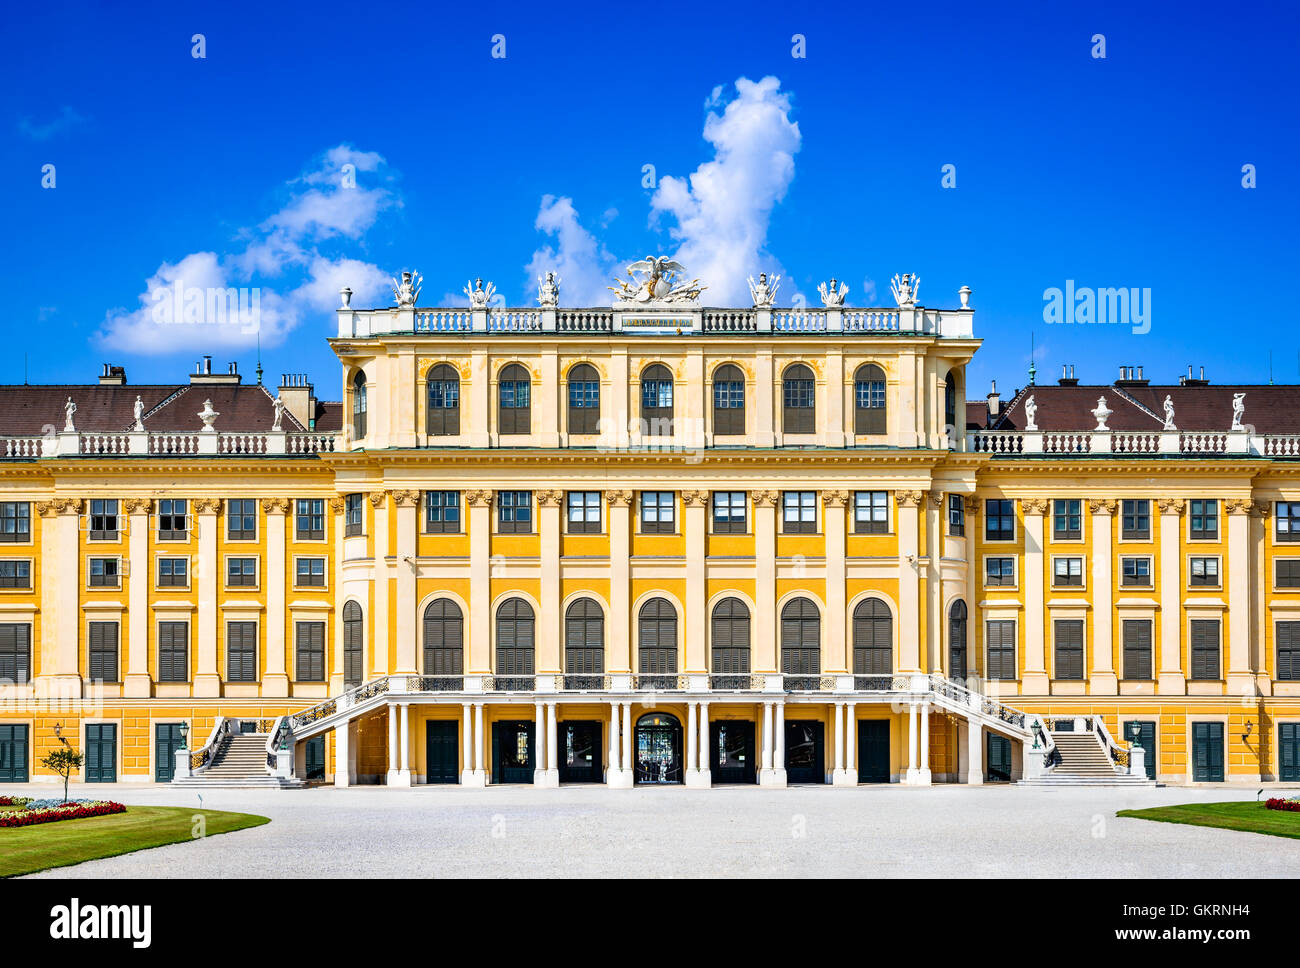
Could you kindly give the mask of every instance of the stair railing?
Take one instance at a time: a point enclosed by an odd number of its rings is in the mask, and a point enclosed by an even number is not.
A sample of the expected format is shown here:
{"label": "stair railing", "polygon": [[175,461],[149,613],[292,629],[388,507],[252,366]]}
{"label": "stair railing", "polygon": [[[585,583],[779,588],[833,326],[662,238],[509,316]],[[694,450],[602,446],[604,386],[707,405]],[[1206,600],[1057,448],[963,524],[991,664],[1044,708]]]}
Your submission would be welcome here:
{"label": "stair railing", "polygon": [[1045,770],[1049,772],[1062,762],[1061,754],[1054,741],[1051,728],[1051,720],[1037,715],[1032,717],[1030,728],[1040,749],[1044,751],[1043,765]]}
{"label": "stair railing", "polygon": [[[301,728],[367,701],[374,697],[388,692],[390,688],[390,676],[384,676],[353,688],[336,697],[324,701],[290,716],[289,721],[289,729]],[[409,677],[396,677],[403,682]]]}
{"label": "stair railing", "polygon": [[1094,714],[1091,718],[1092,729],[1108,756],[1117,774],[1127,774],[1130,762],[1130,745],[1122,745],[1113,738],[1107,729],[1102,717]]}
{"label": "stair railing", "polygon": [[234,720],[224,717],[217,717],[214,727],[205,745],[191,754],[191,776],[205,771],[211,766],[221,743],[230,733],[231,724]]}
{"label": "stair railing", "polygon": [[283,745],[291,750],[289,742],[291,735],[288,716],[282,716],[272,722],[265,747],[266,753],[266,767],[269,774],[275,776],[281,776],[279,754]]}
{"label": "stair railing", "polygon": [[983,715],[997,720],[1023,732],[1029,732],[1029,716],[1020,710],[1000,702],[941,675],[933,673],[929,675],[930,687],[935,694]]}

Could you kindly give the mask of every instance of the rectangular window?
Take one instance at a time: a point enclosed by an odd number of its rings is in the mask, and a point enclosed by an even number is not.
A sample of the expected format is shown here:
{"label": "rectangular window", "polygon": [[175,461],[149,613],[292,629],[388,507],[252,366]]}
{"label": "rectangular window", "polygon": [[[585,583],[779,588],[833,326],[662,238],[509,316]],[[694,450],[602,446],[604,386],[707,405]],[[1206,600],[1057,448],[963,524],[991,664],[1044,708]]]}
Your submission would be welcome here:
{"label": "rectangular window", "polygon": [[566,494],[567,514],[567,528],[569,533],[601,533],[602,494],[598,491],[582,492],[571,491]]}
{"label": "rectangular window", "polygon": [[1083,559],[1079,557],[1058,557],[1054,559],[1053,582],[1054,586],[1072,586],[1083,587]]}
{"label": "rectangular window", "polygon": [[1300,559],[1284,559],[1276,561],[1275,567],[1275,588],[1300,588]]}
{"label": "rectangular window", "polygon": [[31,539],[30,522],[30,502],[0,502],[0,541],[7,542],[26,542]]}
{"label": "rectangular window", "polygon": [[985,587],[1010,586],[1015,586],[1015,559],[1011,557],[987,557],[985,561]]}
{"label": "rectangular window", "polygon": [[[1300,621],[1285,621],[1276,623],[1275,637],[1277,658],[1276,671],[1276,679],[1284,681],[1300,681]],[[0,630],[6,627],[0,625]]]}
{"label": "rectangular window", "polygon": [[96,682],[115,683],[119,681],[118,642],[119,625],[115,622],[89,622],[88,627],[88,640],[89,680]]}
{"label": "rectangular window", "polygon": [[118,558],[90,558],[89,563],[89,587],[107,587],[116,588],[120,586],[119,563]]}
{"label": "rectangular window", "polygon": [[296,560],[296,576],[295,585],[300,586],[314,586],[323,587],[325,583],[325,559],[321,557],[303,557]]}
{"label": "rectangular window", "polygon": [[1015,680],[1017,676],[1016,624],[1014,620],[989,620],[986,624],[986,631],[988,662],[987,677],[992,680]]}
{"label": "rectangular window", "polygon": [[363,534],[364,526],[364,494],[357,493],[347,495],[345,499],[345,536],[357,536]]}
{"label": "rectangular window", "polygon": [[641,532],[647,534],[668,534],[675,533],[675,492],[667,491],[643,491],[640,495],[640,510]]}
{"label": "rectangular window", "polygon": [[324,499],[299,499],[296,503],[296,537],[298,541],[315,540],[323,540],[325,536],[325,517],[324,513],[325,503]]}
{"label": "rectangular window", "polygon": [[227,540],[232,541],[257,541],[257,502],[253,499],[228,499],[227,504]]}
{"label": "rectangular window", "polygon": [[188,526],[187,499],[164,499],[158,501],[158,541],[188,541]]}
{"label": "rectangular window", "polygon": [[254,588],[257,584],[257,557],[232,557],[227,559],[227,573],[226,582],[227,586],[236,587],[241,586]]}
{"label": "rectangular window", "polygon": [[782,493],[783,513],[783,533],[789,534],[798,533],[817,533],[816,491],[787,491]]}
{"label": "rectangular window", "polygon": [[188,587],[188,560],[184,558],[158,558],[158,587]]}
{"label": "rectangular window", "polygon": [[1300,542],[1300,502],[1277,502],[1275,513],[1275,540],[1279,542]]}
{"label": "rectangular window", "polygon": [[1150,620],[1123,620],[1122,625],[1123,659],[1123,678],[1127,680],[1150,680],[1153,676],[1152,639],[1152,624]]}
{"label": "rectangular window", "polygon": [[964,536],[964,520],[965,514],[964,499],[961,495],[951,494],[948,498],[948,520],[950,537]]}
{"label": "rectangular window", "polygon": [[734,492],[713,492],[712,498],[713,533],[718,534],[734,533],[742,534],[747,532],[747,495],[743,490]]}
{"label": "rectangular window", "polygon": [[1190,557],[1189,562],[1189,585],[1193,587],[1220,587],[1219,562],[1218,557]]}
{"label": "rectangular window", "polygon": [[887,534],[889,529],[888,491],[856,491],[854,497],[854,532],[858,534]]}
{"label": "rectangular window", "polygon": [[528,534],[533,532],[532,524],[531,491],[502,491],[497,493],[498,513],[498,533]]}
{"label": "rectangular window", "polygon": [[258,634],[257,623],[252,621],[232,621],[227,623],[226,643],[227,647],[226,681],[231,682],[256,682],[258,677],[257,657],[258,643]]}
{"label": "rectangular window", "polygon": [[986,501],[986,541],[1015,541],[1015,514],[1014,501],[1001,499],[991,499]]}
{"label": "rectangular window", "polygon": [[1191,680],[1220,680],[1220,620],[1190,620],[1190,638]]}
{"label": "rectangular window", "polygon": [[0,559],[0,588],[19,588],[24,589],[31,588],[30,561],[15,559]]}
{"label": "rectangular window", "polygon": [[189,678],[188,649],[189,633],[189,623],[182,621],[166,621],[158,623],[158,682],[186,682]]}
{"label": "rectangular window", "polygon": [[1058,499],[1053,501],[1053,534],[1055,540],[1075,540],[1081,537],[1082,524],[1081,501],[1076,499]]}
{"label": "rectangular window", "polygon": [[24,685],[31,681],[31,625],[23,623],[1,623],[0,628],[0,682]]}
{"label": "rectangular window", "polygon": [[323,682],[325,678],[325,622],[316,622],[298,621],[295,628],[296,680],[306,682]]}
{"label": "rectangular window", "polygon": [[1124,540],[1147,540],[1151,538],[1150,500],[1122,500],[1121,505],[1121,535]]}
{"label": "rectangular window", "polygon": [[427,491],[425,495],[425,533],[461,533],[460,491]]}
{"label": "rectangular window", "polygon": [[1152,586],[1151,567],[1151,559],[1144,557],[1123,557],[1121,563],[1122,585],[1148,587]]}
{"label": "rectangular window", "polygon": [[1084,621],[1077,619],[1059,619],[1054,622],[1055,640],[1055,663],[1054,678],[1060,680],[1082,680],[1084,676]]}
{"label": "rectangular window", "polygon": [[119,520],[118,501],[114,499],[91,499],[90,504],[89,540],[97,540],[114,541],[118,540],[120,531]]}
{"label": "rectangular window", "polygon": [[1191,500],[1190,505],[1190,539],[1195,540],[1217,540],[1219,535],[1218,520],[1218,500]]}

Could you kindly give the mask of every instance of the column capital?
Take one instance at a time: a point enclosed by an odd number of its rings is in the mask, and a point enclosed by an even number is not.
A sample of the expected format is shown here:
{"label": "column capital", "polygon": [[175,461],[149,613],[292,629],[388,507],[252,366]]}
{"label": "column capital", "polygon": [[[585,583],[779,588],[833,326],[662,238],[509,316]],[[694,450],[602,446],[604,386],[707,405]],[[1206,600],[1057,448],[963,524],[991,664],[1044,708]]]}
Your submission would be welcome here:
{"label": "column capital", "polygon": [[1245,514],[1256,515],[1259,513],[1255,503],[1249,499],[1229,499],[1224,501],[1224,507],[1227,514],[1234,515]]}
{"label": "column capital", "polygon": [[152,506],[151,500],[147,498],[128,498],[123,500],[123,508],[125,513],[129,515],[136,514],[148,514]]}
{"label": "column capital", "polygon": [[332,513],[337,514],[341,514],[345,509],[345,500],[341,497],[335,497],[330,499],[330,508]]}
{"label": "column capital", "polygon": [[977,514],[981,506],[981,502],[973,496],[963,497],[963,506],[965,514],[969,516]]}
{"label": "column capital", "polygon": [[192,503],[195,513],[203,515],[215,515],[219,513],[222,505],[221,499],[217,498],[195,498]]}
{"label": "column capital", "polygon": [[1025,515],[1041,516],[1047,514],[1049,507],[1049,501],[1046,499],[1025,499],[1021,501],[1022,508]]}
{"label": "column capital", "polygon": [[290,500],[286,498],[278,497],[262,499],[261,504],[262,510],[269,515],[284,515],[288,513],[290,508]]}
{"label": "column capital", "polygon": [[1252,516],[1266,518],[1270,516],[1272,509],[1272,504],[1268,501],[1252,501],[1253,507],[1251,512]]}
{"label": "column capital", "polygon": [[1158,507],[1162,515],[1180,516],[1185,512],[1186,506],[1186,500],[1177,498],[1160,498],[1157,502]]}
{"label": "column capital", "polygon": [[1117,501],[1112,499],[1091,499],[1088,503],[1090,513],[1094,515],[1113,515],[1117,506]]}
{"label": "column capital", "polygon": [[43,517],[49,517],[67,514],[72,515],[82,513],[82,500],[73,498],[56,498],[49,501],[37,502],[36,507],[37,513]]}
{"label": "column capital", "polygon": [[851,498],[851,491],[837,489],[822,491],[822,500],[825,505],[829,507],[845,507]]}
{"label": "column capital", "polygon": [[386,505],[387,496],[387,492],[383,491],[368,492],[367,497],[373,508],[377,509]]}
{"label": "column capital", "polygon": [[494,491],[480,489],[466,492],[466,499],[469,506],[474,507],[491,507],[494,496]]}
{"label": "column capital", "polygon": [[905,508],[918,507],[922,502],[924,498],[925,492],[918,490],[904,490],[896,492],[896,499],[897,505],[901,508]]}
{"label": "column capital", "polygon": [[635,493],[631,490],[609,490],[604,492],[605,499],[611,507],[627,507],[631,505]]}
{"label": "column capital", "polygon": [[553,489],[546,490],[540,490],[535,492],[536,499],[539,507],[558,507],[562,505],[564,498],[564,491]]}
{"label": "column capital", "polygon": [[944,503],[947,493],[940,490],[931,490],[928,495],[930,503],[937,509],[943,509]]}
{"label": "column capital", "polygon": [[752,498],[753,502],[756,507],[774,507],[780,502],[780,491],[776,490],[758,490],[752,492]]}
{"label": "column capital", "polygon": [[703,490],[687,490],[682,492],[682,496],[683,504],[688,507],[699,507],[706,506],[708,501],[709,493]]}
{"label": "column capital", "polygon": [[419,503],[420,493],[418,490],[406,489],[389,491],[395,503],[400,508],[417,507]]}

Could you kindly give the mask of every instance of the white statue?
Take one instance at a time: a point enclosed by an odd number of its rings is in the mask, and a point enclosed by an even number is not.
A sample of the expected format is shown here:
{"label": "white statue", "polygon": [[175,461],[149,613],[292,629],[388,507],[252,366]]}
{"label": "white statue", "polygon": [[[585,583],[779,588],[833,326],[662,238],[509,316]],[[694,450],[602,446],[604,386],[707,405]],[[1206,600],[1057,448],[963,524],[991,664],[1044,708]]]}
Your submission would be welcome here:
{"label": "white statue", "polygon": [[1030,395],[1026,400],[1024,407],[1026,419],[1025,431],[1037,431],[1036,418],[1037,407],[1034,396]]}
{"label": "white statue", "polygon": [[401,283],[394,278],[392,290],[399,309],[413,309],[422,288],[422,277],[418,272],[402,271],[401,276]]}
{"label": "white statue", "polygon": [[538,303],[545,308],[554,308],[558,306],[558,287],[561,280],[553,271],[548,271],[543,279],[539,278]]}
{"label": "white statue", "polygon": [[210,398],[204,401],[204,409],[197,414],[203,422],[202,432],[215,433],[214,421],[221,414],[214,410]]}
{"label": "white statue", "polygon": [[823,305],[828,308],[838,308],[843,306],[850,287],[846,284],[839,288],[838,280],[831,278],[829,288],[824,282],[817,285]]}
{"label": "white statue", "polygon": [[1103,432],[1110,430],[1106,424],[1107,418],[1114,412],[1107,407],[1105,395],[1098,397],[1098,406],[1091,412],[1097,421],[1096,431]]}
{"label": "white statue", "polygon": [[696,302],[706,287],[699,285],[698,277],[687,283],[678,283],[678,273],[685,273],[684,266],[666,257],[649,255],[644,259],[628,264],[626,272],[628,280],[614,278],[616,286],[606,287],[616,294],[616,302],[663,303]]}
{"label": "white statue", "polygon": [[70,395],[65,404],[65,421],[64,432],[68,433],[75,432],[73,416],[78,408]]}
{"label": "white statue", "polygon": [[891,289],[897,304],[899,308],[913,308],[916,304],[916,299],[919,288],[919,276],[915,277],[909,273],[905,273],[900,277],[897,273],[891,282]]}
{"label": "white statue", "polygon": [[285,406],[281,396],[277,394],[273,401],[274,418],[273,422],[272,431],[278,432],[282,430],[282,422]]}
{"label": "white statue", "polygon": [[1165,416],[1164,424],[1162,429],[1167,432],[1173,432],[1177,430],[1174,421],[1175,412],[1171,396],[1167,395],[1163,403],[1163,408]]}
{"label": "white statue", "polygon": [[472,285],[468,283],[463,290],[470,301],[471,308],[477,310],[486,309],[496,290],[494,283],[488,282],[485,289],[482,278],[477,278]]}
{"label": "white statue", "polygon": [[144,406],[140,395],[137,395],[133,407],[134,424],[133,429],[134,432],[143,432],[145,428],[142,421]]}
{"label": "white statue", "polygon": [[755,308],[769,308],[773,305],[781,277],[777,275],[773,275],[770,280],[765,272],[761,272],[757,284],[752,277],[748,277],[748,282]]}
{"label": "white statue", "polygon": [[1242,418],[1244,414],[1245,407],[1244,402],[1245,392],[1234,393],[1232,407],[1233,405],[1233,418],[1231,428],[1232,431],[1243,431]]}

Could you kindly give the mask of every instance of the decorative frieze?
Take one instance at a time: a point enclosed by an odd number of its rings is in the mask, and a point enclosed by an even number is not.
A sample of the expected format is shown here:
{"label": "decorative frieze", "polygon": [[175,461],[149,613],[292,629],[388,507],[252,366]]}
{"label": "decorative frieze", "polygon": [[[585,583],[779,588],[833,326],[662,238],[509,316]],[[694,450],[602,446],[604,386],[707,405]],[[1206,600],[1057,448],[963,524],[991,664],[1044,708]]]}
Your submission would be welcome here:
{"label": "decorative frieze", "polygon": [[50,517],[63,514],[80,514],[82,510],[82,499],[70,498],[55,498],[48,501],[36,502],[37,513],[43,517]]}
{"label": "decorative frieze", "polygon": [[896,492],[896,499],[897,505],[901,508],[908,508],[919,507],[925,496],[925,492],[918,490],[903,490]]}
{"label": "decorative frieze", "polygon": [[1046,499],[1035,499],[1025,499],[1021,502],[1023,513],[1027,515],[1040,516],[1045,515],[1048,511],[1050,502]]}
{"label": "decorative frieze", "polygon": [[1088,503],[1090,512],[1095,515],[1113,515],[1117,507],[1117,501],[1112,499],[1090,499]]}
{"label": "decorative frieze", "polygon": [[285,515],[289,512],[291,501],[287,498],[279,497],[263,498],[260,504],[264,513],[271,514]]}
{"label": "decorative frieze", "polygon": [[776,490],[760,490],[752,492],[752,497],[755,507],[774,507],[780,502],[780,491]]}
{"label": "decorative frieze", "polygon": [[1186,500],[1177,498],[1158,498],[1157,504],[1161,514],[1165,515],[1180,516],[1184,514],[1186,509]]}
{"label": "decorative frieze", "polygon": [[390,492],[394,502],[399,508],[406,507],[414,507],[418,506],[420,498],[420,494],[419,490],[403,489],[401,490],[395,490]]}
{"label": "decorative frieze", "polygon": [[605,492],[605,499],[611,507],[626,507],[630,506],[634,498],[634,492],[630,490],[610,490]]}
{"label": "decorative frieze", "polygon": [[223,501],[218,498],[196,498],[191,502],[195,514],[219,514]]}
{"label": "decorative frieze", "polygon": [[847,490],[830,490],[822,492],[822,500],[826,507],[844,507],[850,501],[851,493]]}

